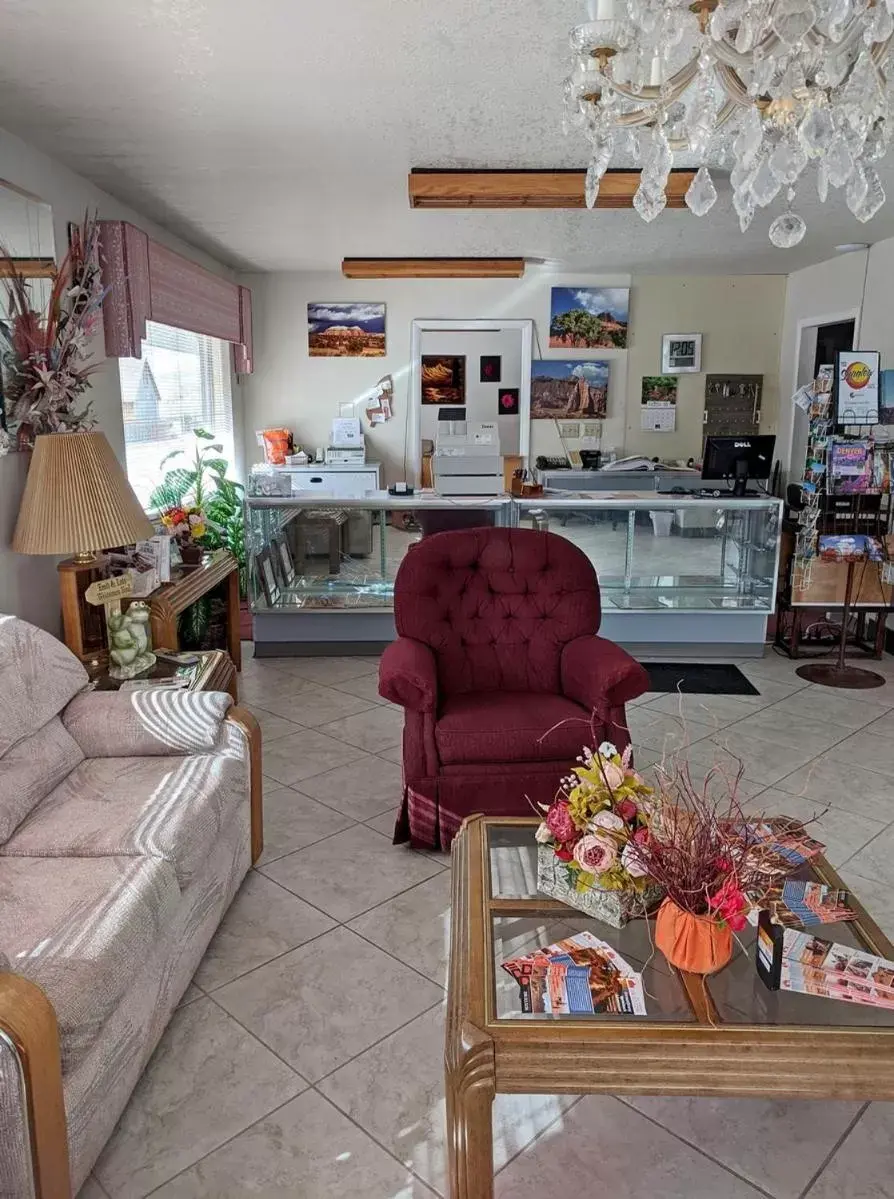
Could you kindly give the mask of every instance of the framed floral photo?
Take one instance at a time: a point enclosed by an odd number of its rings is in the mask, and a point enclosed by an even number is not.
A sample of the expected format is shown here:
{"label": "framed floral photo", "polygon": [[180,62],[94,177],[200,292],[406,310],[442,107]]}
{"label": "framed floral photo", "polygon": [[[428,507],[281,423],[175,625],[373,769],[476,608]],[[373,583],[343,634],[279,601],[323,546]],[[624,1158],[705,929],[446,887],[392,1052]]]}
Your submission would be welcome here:
{"label": "framed floral photo", "polygon": [[281,597],[281,591],[274,565],[271,550],[268,546],[256,554],[255,561],[259,582],[268,606],[273,607],[278,603]]}
{"label": "framed floral photo", "polygon": [[288,540],[284,532],[280,532],[271,538],[271,555],[274,560],[275,569],[282,588],[286,589],[293,584],[296,572]]}

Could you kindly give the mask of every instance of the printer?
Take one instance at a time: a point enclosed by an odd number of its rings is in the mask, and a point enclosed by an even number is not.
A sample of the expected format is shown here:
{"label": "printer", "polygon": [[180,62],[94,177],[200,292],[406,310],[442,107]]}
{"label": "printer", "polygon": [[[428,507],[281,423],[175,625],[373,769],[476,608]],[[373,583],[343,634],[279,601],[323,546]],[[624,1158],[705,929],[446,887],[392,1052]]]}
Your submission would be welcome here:
{"label": "printer", "polygon": [[330,443],[325,451],[325,465],[363,466],[366,462],[365,438],[361,428],[360,418],[338,417],[332,421],[330,437]]}
{"label": "printer", "polygon": [[432,460],[434,489],[440,494],[462,496],[474,495],[491,496],[501,494],[505,489],[502,456],[500,452],[499,434],[496,422],[468,422],[464,419],[449,419],[439,419],[434,455]]}

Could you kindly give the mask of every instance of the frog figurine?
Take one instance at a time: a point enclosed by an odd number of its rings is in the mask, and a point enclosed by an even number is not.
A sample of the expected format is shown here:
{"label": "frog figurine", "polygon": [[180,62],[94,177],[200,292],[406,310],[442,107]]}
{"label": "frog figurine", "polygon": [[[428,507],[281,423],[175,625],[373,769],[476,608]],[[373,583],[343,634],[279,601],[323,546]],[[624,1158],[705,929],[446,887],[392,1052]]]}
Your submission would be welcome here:
{"label": "frog figurine", "polygon": [[156,656],[151,652],[150,611],[147,604],[135,600],[126,611],[107,615],[111,662],[109,676],[118,679],[130,679],[150,669],[156,663]]}

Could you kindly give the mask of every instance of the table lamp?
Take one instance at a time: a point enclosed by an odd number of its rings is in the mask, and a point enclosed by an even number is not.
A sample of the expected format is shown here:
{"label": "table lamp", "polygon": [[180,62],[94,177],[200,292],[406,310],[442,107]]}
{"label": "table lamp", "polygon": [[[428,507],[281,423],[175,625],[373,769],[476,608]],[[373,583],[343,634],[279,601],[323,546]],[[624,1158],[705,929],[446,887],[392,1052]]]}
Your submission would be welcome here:
{"label": "table lamp", "polygon": [[72,432],[37,436],[11,548],[21,553],[54,555],[67,554],[75,556],[58,564],[65,644],[80,658],[91,658],[105,644],[99,609],[90,610],[83,597],[88,585],[103,574],[99,551],[153,537],[155,532],[104,434],[97,432]]}

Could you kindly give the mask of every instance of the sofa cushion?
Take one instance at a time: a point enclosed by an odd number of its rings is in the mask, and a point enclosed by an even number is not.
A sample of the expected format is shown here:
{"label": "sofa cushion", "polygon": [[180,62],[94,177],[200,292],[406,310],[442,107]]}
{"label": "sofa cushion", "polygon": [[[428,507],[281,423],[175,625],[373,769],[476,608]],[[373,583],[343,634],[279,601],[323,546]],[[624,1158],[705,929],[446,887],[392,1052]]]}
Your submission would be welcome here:
{"label": "sofa cushion", "polygon": [[0,939],[13,971],[41,986],[53,1005],[59,1025],[64,1073],[72,1070],[87,1052],[143,964],[175,924],[181,895],[172,867],[158,858],[117,857],[83,858],[6,858],[0,858]]}
{"label": "sofa cushion", "polygon": [[65,706],[88,683],[88,676],[82,664],[62,643],[45,631],[15,617],[0,615],[0,757],[6,754],[10,748],[38,730],[61,711]]}
{"label": "sofa cushion", "polygon": [[248,795],[248,758],[220,752],[214,754],[172,757],[85,759],[48,795],[0,849],[1,855],[97,857],[123,855],[160,857],[172,865],[181,886],[185,888],[202,867],[225,824]]}
{"label": "sofa cushion", "polygon": [[87,757],[134,757],[211,752],[219,738],[221,725],[233,700],[227,693],[208,691],[204,692],[170,691],[149,688],[132,692],[90,692],[76,697],[66,708],[62,717],[64,725],[76,740]]}
{"label": "sofa cushion", "polygon": [[435,739],[440,759],[443,764],[479,763],[507,763],[517,761],[567,761],[570,768],[581,752],[581,748],[592,740],[590,717],[586,710],[561,695],[519,692],[483,692],[452,696],[443,703],[440,717],[435,727]]}
{"label": "sofa cushion", "polygon": [[65,729],[59,716],[54,716],[37,731],[11,748],[0,760],[0,843],[6,841],[25,817],[83,760],[84,756],[78,744]]}

